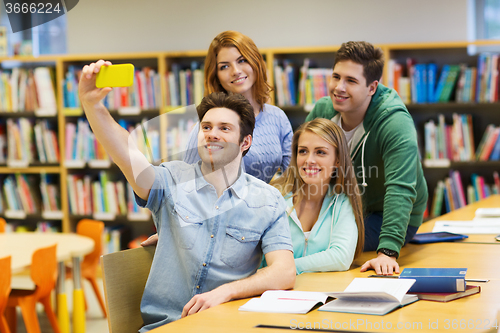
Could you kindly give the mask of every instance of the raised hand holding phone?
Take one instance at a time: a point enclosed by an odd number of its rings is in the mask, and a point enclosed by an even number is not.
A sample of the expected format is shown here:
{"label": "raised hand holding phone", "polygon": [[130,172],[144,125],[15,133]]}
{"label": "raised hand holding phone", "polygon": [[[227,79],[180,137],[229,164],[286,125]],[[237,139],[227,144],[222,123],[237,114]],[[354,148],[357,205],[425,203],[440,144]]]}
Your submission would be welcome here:
{"label": "raised hand holding phone", "polygon": [[113,64],[108,61],[101,60],[90,64],[83,67],[78,87],[80,100],[84,109],[84,110],[90,106],[93,107],[98,105],[102,100],[112,89],[109,87],[103,88],[101,89],[96,87],[96,77],[100,71],[102,67],[109,66]]}

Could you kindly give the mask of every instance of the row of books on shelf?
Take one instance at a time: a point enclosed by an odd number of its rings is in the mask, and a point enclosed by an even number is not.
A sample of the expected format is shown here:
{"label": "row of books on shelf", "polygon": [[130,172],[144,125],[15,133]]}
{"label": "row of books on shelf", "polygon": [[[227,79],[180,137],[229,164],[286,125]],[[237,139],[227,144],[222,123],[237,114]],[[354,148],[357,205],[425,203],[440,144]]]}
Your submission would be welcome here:
{"label": "row of books on shelf", "polygon": [[[0,123],[0,163],[6,163],[12,167],[24,167],[34,162],[49,163],[59,163],[59,147],[56,132],[51,128],[52,124],[47,120],[35,120],[22,117],[17,119],[7,119],[6,124]],[[108,168],[111,164],[110,158],[91,130],[88,121],[81,117],[76,123],[66,122],[65,137],[66,142],[64,155],[67,167],[72,168],[83,168],[87,162],[90,166]],[[144,118],[140,123],[121,119],[117,122],[131,133],[132,140],[151,163],[161,159],[160,149],[159,118],[148,119]],[[197,119],[179,119],[178,126],[169,129],[166,140],[169,148],[168,154],[172,156],[184,150],[190,131]]]}
{"label": "row of books on shelf", "polygon": [[189,68],[184,68],[179,64],[176,63],[172,64],[171,69],[165,76],[166,88],[166,105],[173,106],[183,106],[195,104],[199,104],[204,96],[204,72],[203,65],[198,62],[192,61]]}
{"label": "row of books on shelf", "polygon": [[117,215],[126,216],[131,220],[148,220],[150,216],[149,210],[139,207],[135,201],[133,190],[129,184],[121,180],[117,181],[109,181],[107,172],[101,171],[97,178],[86,175],[67,175],[67,182],[70,213],[76,215],[90,215],[99,220],[113,220]]}
{"label": "row of books on shelf", "polygon": [[59,163],[59,147],[56,133],[51,124],[48,120],[35,120],[22,117],[17,119],[8,118],[6,123],[0,123],[0,163],[6,163],[10,166],[15,167],[21,167],[26,166],[35,161],[43,163]]}
{"label": "row of books on shelf", "polygon": [[6,70],[0,70],[0,112],[33,112],[37,115],[44,116],[56,115],[57,111],[57,104],[55,95],[53,69],[48,67],[37,67],[33,69],[28,69],[15,67],[8,71]]}
{"label": "row of books on shelf", "polygon": [[109,160],[109,156],[105,151],[101,144],[98,142],[90,128],[88,121],[84,117],[77,120],[76,124],[70,122],[66,123],[65,134],[65,160],[69,167],[73,167],[76,161],[84,164],[85,161],[94,160]]}
{"label": "row of books on shelf", "polygon": [[[111,110],[122,110],[128,108],[130,113],[135,113],[141,110],[154,109],[159,109],[161,106],[161,76],[156,70],[150,67],[145,67],[135,71],[133,87],[126,87],[114,88],[107,96],[103,102],[106,107]],[[166,98],[165,105],[176,106],[198,104],[204,96],[204,72],[201,64],[197,62],[193,61],[189,68],[185,68],[180,65],[175,63],[171,65],[171,70],[165,74]],[[63,92],[64,106],[68,108],[77,108],[81,107],[78,95],[78,81],[81,74],[81,69],[75,66],[69,66],[63,84]]]}
{"label": "row of books on shelf", "polygon": [[448,102],[453,99],[457,102],[495,102],[499,100],[500,78],[497,71],[500,67],[499,54],[481,53],[478,57],[478,66],[469,67],[465,64],[444,64],[439,72],[436,63],[418,63],[412,58],[406,58],[406,68],[400,63],[393,59],[388,61],[388,80],[387,85],[397,91],[405,103],[427,103]]}
{"label": "row of books on shelf", "polygon": [[493,194],[500,194],[500,180],[498,172],[493,173],[494,184],[487,184],[484,177],[474,174],[471,177],[471,183],[464,188],[459,171],[450,170],[449,177],[447,177],[443,180],[440,180],[434,190],[434,194],[430,211],[431,217],[435,217],[441,215],[444,203],[445,212],[449,212],[485,198]]}
{"label": "row of books on shelf", "polygon": [[426,122],[424,126],[425,154],[426,161],[441,160],[446,159],[454,161],[470,161],[475,159],[474,132],[473,134],[472,116],[469,114],[460,114],[453,113],[453,123],[448,125],[445,121],[445,116],[439,113],[437,124],[433,119]]}
{"label": "row of books on shelf", "polygon": [[425,166],[432,166],[438,165],[441,161],[496,161],[500,160],[500,127],[496,126],[492,124],[488,125],[476,150],[474,144],[474,136],[472,122],[472,117],[470,114],[464,115],[453,114],[453,124],[450,125],[446,124],[444,115],[439,114],[437,123],[433,120],[426,122],[424,126],[425,130]]}
{"label": "row of books on shelf", "polygon": [[[87,162],[91,167],[106,168],[110,166],[111,162],[110,158],[91,130],[88,121],[83,118],[79,118],[76,124],[68,122],[66,125],[66,133],[65,137],[66,143],[65,158],[66,166],[70,168],[83,168]],[[138,123],[121,119],[117,122],[131,133],[131,138],[141,152],[147,157],[149,162],[160,160],[160,151],[159,126],[157,118],[151,120],[145,119]]]}
{"label": "row of books on shelf", "polygon": [[328,83],[332,73],[332,68],[310,68],[311,62],[309,58],[305,58],[302,66],[297,70],[295,65],[289,60],[283,60],[281,66],[278,60],[275,60],[274,69],[276,96],[277,104],[281,106],[290,106],[301,105],[311,108],[313,104],[323,97],[328,95]]}
{"label": "row of books on shelf", "polygon": [[3,180],[2,189],[2,201],[0,198],[0,212],[9,218],[22,219],[26,217],[26,214],[41,214],[46,218],[54,218],[58,219],[62,218],[61,207],[58,185],[53,182],[51,176],[44,174],[40,174],[40,181],[37,180],[35,175],[17,174],[15,176],[9,175]]}

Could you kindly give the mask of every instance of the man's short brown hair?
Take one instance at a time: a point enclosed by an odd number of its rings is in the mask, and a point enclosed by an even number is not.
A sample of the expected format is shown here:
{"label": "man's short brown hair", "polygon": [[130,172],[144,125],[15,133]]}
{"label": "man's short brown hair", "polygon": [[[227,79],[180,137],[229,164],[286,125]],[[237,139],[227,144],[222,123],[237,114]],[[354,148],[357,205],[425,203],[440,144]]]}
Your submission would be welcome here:
{"label": "man's short brown hair", "polygon": [[363,41],[348,41],[350,42],[343,43],[335,55],[334,68],[338,62],[350,60],[356,63],[363,65],[363,74],[367,82],[367,86],[373,82],[373,81],[380,80],[382,76],[384,64],[383,53],[380,48],[376,48],[370,43]]}

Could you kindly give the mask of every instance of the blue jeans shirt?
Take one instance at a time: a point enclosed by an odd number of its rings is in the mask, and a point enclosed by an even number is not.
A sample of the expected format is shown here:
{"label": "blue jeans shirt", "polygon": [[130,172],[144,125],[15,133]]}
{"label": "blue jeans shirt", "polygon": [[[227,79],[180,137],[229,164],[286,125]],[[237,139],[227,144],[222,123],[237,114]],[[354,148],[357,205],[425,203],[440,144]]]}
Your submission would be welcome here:
{"label": "blue jeans shirt", "polygon": [[200,168],[201,162],[191,165],[178,161],[161,164],[155,168],[155,180],[149,195],[147,202],[136,196],[136,200],[139,205],[148,208],[152,211],[159,238],[151,269],[141,303],[141,311],[145,325],[139,332],[144,332],[180,318],[183,308],[194,295],[210,291],[224,284],[247,277],[255,273],[260,264],[263,254],[278,250],[293,250],[287,218],[285,201],[277,190],[262,181],[242,172],[238,179],[218,197],[215,188],[203,178]]}

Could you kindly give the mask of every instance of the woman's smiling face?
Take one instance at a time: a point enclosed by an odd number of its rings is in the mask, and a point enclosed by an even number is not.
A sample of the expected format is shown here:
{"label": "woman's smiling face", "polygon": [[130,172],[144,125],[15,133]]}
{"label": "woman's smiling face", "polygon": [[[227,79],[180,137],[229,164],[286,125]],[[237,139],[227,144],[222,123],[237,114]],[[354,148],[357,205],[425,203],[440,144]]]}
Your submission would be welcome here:
{"label": "woman's smiling face", "polygon": [[238,93],[241,94],[250,100],[252,97],[252,89],[255,82],[255,77],[253,69],[245,58],[241,54],[236,47],[223,47],[217,55],[217,76],[222,87],[228,92]]}
{"label": "woman's smiling face", "polygon": [[306,184],[310,185],[314,184],[321,185],[329,184],[335,169],[338,164],[336,148],[316,134],[310,131],[306,131],[301,134],[298,140],[297,163],[300,176]]}

